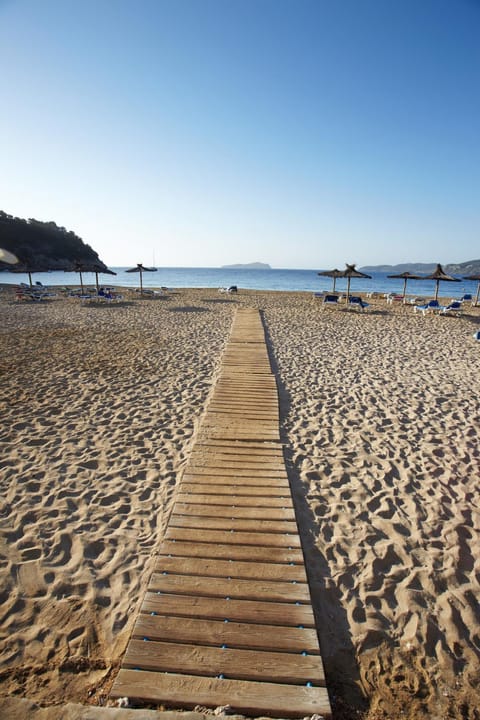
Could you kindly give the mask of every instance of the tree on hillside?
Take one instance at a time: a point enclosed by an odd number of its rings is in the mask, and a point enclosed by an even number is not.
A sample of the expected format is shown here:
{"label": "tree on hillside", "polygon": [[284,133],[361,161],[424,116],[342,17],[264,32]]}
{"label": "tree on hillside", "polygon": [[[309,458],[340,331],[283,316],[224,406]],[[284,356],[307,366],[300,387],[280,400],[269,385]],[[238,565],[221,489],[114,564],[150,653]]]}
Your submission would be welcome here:
{"label": "tree on hillside", "polygon": [[[26,266],[35,267],[40,270],[73,270],[77,264],[94,264],[107,269],[94,250],[72,231],[67,231],[65,227],[58,227],[54,221],[44,222],[33,219],[26,220],[9,215],[0,210],[0,247],[14,254],[19,259],[19,266]],[[0,262],[0,269],[12,269],[11,265]]]}

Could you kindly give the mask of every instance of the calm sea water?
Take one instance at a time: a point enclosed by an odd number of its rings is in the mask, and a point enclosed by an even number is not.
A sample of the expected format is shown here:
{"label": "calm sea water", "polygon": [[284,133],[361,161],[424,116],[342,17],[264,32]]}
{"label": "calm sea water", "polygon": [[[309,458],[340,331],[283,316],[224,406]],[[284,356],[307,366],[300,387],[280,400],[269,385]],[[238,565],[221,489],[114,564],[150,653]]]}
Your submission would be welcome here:
{"label": "calm sea water", "polygon": [[[316,270],[273,269],[265,270],[207,268],[159,268],[157,272],[147,272],[143,274],[143,285],[147,288],[167,287],[172,288],[217,288],[237,285],[239,289],[315,292],[325,290],[331,290],[333,281],[329,278],[319,277]],[[351,279],[351,293],[364,293],[373,291],[382,292],[403,292],[403,280],[388,279],[385,273],[372,273],[372,279]],[[38,280],[45,285],[78,286],[80,282],[78,273],[52,272],[32,274],[33,282]],[[139,287],[139,273],[125,273],[126,268],[112,267],[117,276],[99,275],[100,284],[122,287]],[[461,297],[465,292],[476,293],[477,282],[462,280],[457,283],[443,281],[440,285],[440,297]],[[428,297],[434,294],[436,284],[432,281],[420,280],[408,282],[407,293]],[[0,283],[17,284],[22,281],[28,283],[28,275],[3,272],[0,275]],[[91,273],[83,273],[83,285],[95,285],[95,276]],[[346,290],[346,280],[336,280],[336,291]]]}

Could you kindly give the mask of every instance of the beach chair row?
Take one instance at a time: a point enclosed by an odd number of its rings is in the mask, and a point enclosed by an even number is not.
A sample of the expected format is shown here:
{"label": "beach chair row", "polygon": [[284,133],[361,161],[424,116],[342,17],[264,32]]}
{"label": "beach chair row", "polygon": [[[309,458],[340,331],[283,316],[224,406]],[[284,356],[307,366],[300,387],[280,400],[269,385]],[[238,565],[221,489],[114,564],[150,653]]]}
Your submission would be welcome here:
{"label": "beach chair row", "polygon": [[[366,302],[359,296],[350,296],[346,298],[347,305],[347,309],[353,309],[363,311],[370,307],[370,303]],[[321,299],[323,307],[330,305],[334,306],[339,304],[343,298],[343,296],[333,294],[315,293],[314,297]]]}
{"label": "beach chair row", "polygon": [[25,300],[38,302],[47,298],[56,297],[56,293],[53,292],[48,288],[38,283],[33,286],[28,285],[25,283],[21,283],[15,287],[15,292],[16,300],[19,301]]}
{"label": "beach chair row", "polygon": [[453,301],[446,305],[442,305],[436,300],[432,300],[427,303],[414,306],[414,313],[421,313],[424,315],[428,313],[435,313],[445,315],[449,314],[460,315],[462,311],[462,301]]}

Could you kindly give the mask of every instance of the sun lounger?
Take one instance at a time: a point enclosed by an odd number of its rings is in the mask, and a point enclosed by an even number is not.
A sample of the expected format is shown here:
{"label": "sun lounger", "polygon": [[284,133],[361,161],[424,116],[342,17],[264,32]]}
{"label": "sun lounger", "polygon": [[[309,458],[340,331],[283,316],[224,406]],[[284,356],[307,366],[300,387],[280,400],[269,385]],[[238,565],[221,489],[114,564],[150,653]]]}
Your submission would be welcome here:
{"label": "sun lounger", "polygon": [[414,312],[416,313],[417,311],[422,312],[423,315],[430,312],[436,312],[441,311],[442,307],[437,300],[432,300],[427,303],[423,305],[418,305],[414,306]]}
{"label": "sun lounger", "polygon": [[362,300],[362,298],[358,296],[350,296],[348,299],[348,307],[363,311],[367,309],[370,305],[370,304]]}
{"label": "sun lounger", "polygon": [[32,301],[41,301],[43,294],[37,292],[32,288],[26,286],[16,288],[15,291],[16,300],[19,301],[25,300]]}
{"label": "sun lounger", "polygon": [[447,306],[441,306],[440,314],[446,315],[447,314],[453,314],[460,315],[462,311],[462,302],[458,301],[453,301]]}
{"label": "sun lounger", "polygon": [[408,304],[417,305],[423,305],[426,303],[426,299],[424,297],[414,296],[416,297],[411,297],[407,299]]}
{"label": "sun lounger", "polygon": [[337,305],[339,301],[339,296],[337,295],[329,294],[325,294],[322,301],[324,306],[327,305]]}
{"label": "sun lounger", "polygon": [[[123,296],[115,291],[113,288],[100,288],[99,292],[95,299],[98,299],[102,301],[109,302],[113,302],[118,301],[123,299]],[[152,293],[155,291],[151,291]]]}
{"label": "sun lounger", "polygon": [[233,286],[227,287],[222,287],[218,289],[219,292],[224,293],[232,294],[233,293],[237,293],[238,291],[238,287],[234,285]]}

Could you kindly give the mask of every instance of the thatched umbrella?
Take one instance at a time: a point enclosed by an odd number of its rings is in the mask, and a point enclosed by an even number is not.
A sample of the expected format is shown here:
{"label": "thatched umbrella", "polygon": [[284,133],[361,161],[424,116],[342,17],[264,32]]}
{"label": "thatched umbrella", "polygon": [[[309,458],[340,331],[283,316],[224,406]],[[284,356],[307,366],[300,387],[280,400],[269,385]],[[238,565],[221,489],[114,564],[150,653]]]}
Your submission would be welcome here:
{"label": "thatched umbrella", "polygon": [[141,264],[137,264],[137,266],[127,270],[125,271],[130,273],[137,272],[138,272],[140,276],[140,291],[142,295],[143,293],[143,285],[142,276],[143,272],[150,272],[157,271],[157,268],[151,268],[145,267],[140,263]]}
{"label": "thatched umbrella", "polygon": [[475,274],[468,276],[464,276],[463,279],[467,280],[476,281],[478,282],[476,294],[474,303],[473,303],[475,306],[478,305],[479,296],[480,292],[480,274]]}
{"label": "thatched umbrella", "polygon": [[18,263],[10,268],[9,269],[10,272],[17,273],[27,274],[29,278],[29,282],[31,287],[33,288],[32,273],[41,272],[47,272],[51,269],[44,263],[31,262],[27,261],[25,262],[19,261]]}
{"label": "thatched umbrella", "polygon": [[347,303],[349,298],[350,292],[350,284],[351,278],[362,278],[371,279],[370,275],[361,272],[361,271],[357,270],[355,264],[346,264],[346,269],[343,271],[342,276],[347,278]]}
{"label": "thatched umbrella", "polygon": [[413,280],[417,280],[424,279],[424,276],[416,275],[407,271],[397,274],[387,275],[388,278],[395,279],[404,279],[403,294],[403,303],[405,303],[406,293],[407,282],[409,279]]}
{"label": "thatched umbrella", "polygon": [[336,283],[336,279],[342,277],[344,277],[344,271],[341,271],[335,268],[336,269],[326,271],[322,271],[317,273],[319,276],[323,276],[331,278],[333,278],[333,281],[332,292],[335,292]]}
{"label": "thatched umbrella", "polygon": [[108,268],[101,262],[96,263],[94,262],[76,262],[75,264],[74,271],[79,273],[80,277],[81,290],[83,295],[84,290],[82,273],[87,272],[91,272],[95,273],[96,279],[96,283],[97,295],[99,291],[99,287],[98,274],[105,274],[116,275],[116,273]]}
{"label": "thatched umbrella", "polygon": [[436,284],[435,293],[435,300],[438,300],[438,296],[439,286],[440,281],[455,282],[461,282],[461,280],[445,273],[445,272],[440,264],[437,264],[436,269],[430,274],[423,277],[423,279],[429,279],[434,280]]}

